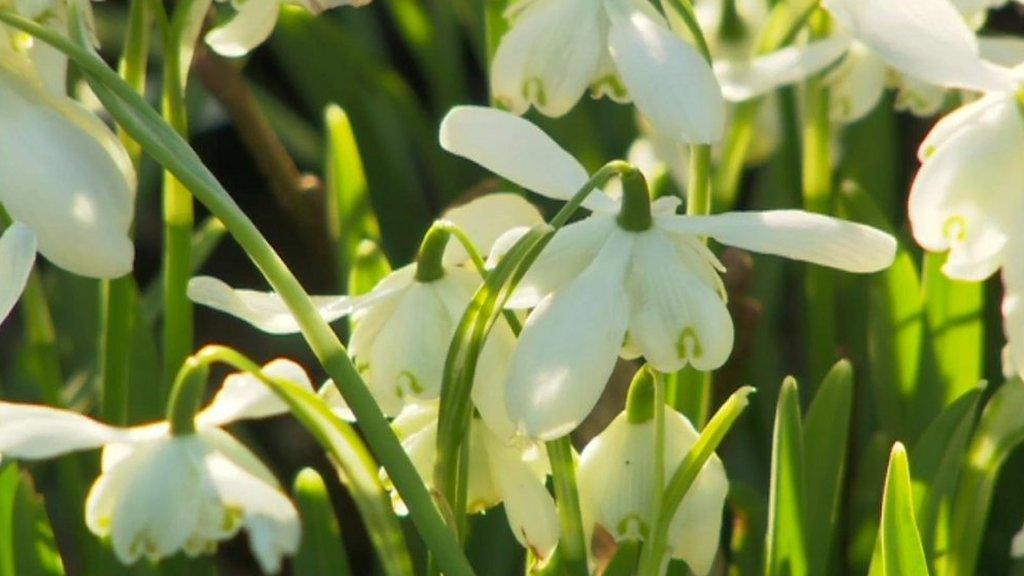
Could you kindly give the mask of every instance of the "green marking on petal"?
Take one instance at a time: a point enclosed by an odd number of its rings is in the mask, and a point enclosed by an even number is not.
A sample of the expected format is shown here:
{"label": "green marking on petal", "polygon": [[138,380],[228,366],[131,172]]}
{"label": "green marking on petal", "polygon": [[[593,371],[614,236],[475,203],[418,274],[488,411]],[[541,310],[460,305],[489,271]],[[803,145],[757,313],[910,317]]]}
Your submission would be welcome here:
{"label": "green marking on petal", "polygon": [[400,388],[406,388],[416,394],[421,394],[425,390],[416,377],[410,371],[404,371],[399,374],[399,379],[405,381],[400,384]]}
{"label": "green marking on petal", "polygon": [[701,343],[696,331],[693,327],[687,327],[683,329],[677,342],[677,350],[680,358],[684,359],[695,358],[700,358],[703,354]]}
{"label": "green marking on petal", "polygon": [[649,528],[645,520],[638,514],[634,513],[626,516],[617,524],[617,534],[622,538],[640,540],[646,539],[649,532]]}

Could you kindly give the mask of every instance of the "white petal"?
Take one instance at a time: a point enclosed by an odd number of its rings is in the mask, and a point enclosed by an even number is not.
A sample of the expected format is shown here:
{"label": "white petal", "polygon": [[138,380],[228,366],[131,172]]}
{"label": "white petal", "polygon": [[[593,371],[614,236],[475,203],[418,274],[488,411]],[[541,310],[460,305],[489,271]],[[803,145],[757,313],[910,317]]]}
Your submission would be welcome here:
{"label": "white petal", "polygon": [[534,468],[524,461],[522,452],[506,445],[502,440],[485,431],[483,435],[490,473],[501,493],[509,525],[520,544],[531,549],[539,558],[546,558],[553,550],[558,542],[560,531],[555,502],[545,485],[545,473],[538,474]]}
{"label": "white petal", "polygon": [[107,443],[129,441],[127,431],[102,424],[78,413],[37,405],[0,402],[0,454],[14,458],[34,460],[48,458],[75,451],[95,449]]}
{"label": "white petal", "polygon": [[4,321],[18,300],[25,287],[34,263],[37,243],[35,235],[27,225],[15,223],[0,235],[0,324]]}
{"label": "white petal", "polygon": [[[445,150],[470,160],[528,190],[555,199],[568,200],[588,181],[588,173],[580,163],[531,122],[507,112],[491,108],[471,106],[459,106],[452,109],[442,122],[440,130],[440,143]],[[613,211],[616,204],[598,192],[594,192],[583,205],[589,208]]]}
{"label": "white petal", "polygon": [[867,45],[891,66],[926,82],[952,88],[961,88],[982,91],[1006,91],[1014,89],[1009,71],[986,62],[980,57],[978,45],[974,34],[958,11],[946,0],[903,0],[896,2],[889,0],[825,0],[825,5],[853,36]]}
{"label": "white petal", "polygon": [[[300,332],[300,327],[286,304],[276,292],[265,292],[243,289],[235,289],[217,278],[201,276],[190,279],[188,287],[188,296],[193,302],[234,316],[265,332],[272,334],[291,334]],[[332,322],[345,316],[374,305],[380,301],[392,295],[402,287],[393,287],[388,289],[376,290],[360,297],[340,296],[312,296],[313,301],[323,319],[328,322]]]}
{"label": "white petal", "polygon": [[279,573],[283,557],[294,555],[299,548],[301,529],[298,514],[294,506],[275,484],[271,484],[251,474],[218,452],[210,450],[204,459],[204,467],[225,508],[241,510],[249,537],[250,546],[264,574]]}
{"label": "white petal", "polygon": [[1024,149],[1024,123],[1011,94],[983,108],[969,111],[972,120],[958,131],[950,130],[950,134],[926,161],[912,184],[909,202],[909,214],[915,239],[925,248],[932,251],[950,250],[950,257],[944,269],[946,275],[963,280],[981,280],[992,274],[1002,262],[1004,249],[1009,237],[1017,231],[1020,211],[1024,208],[1024,199],[1020,194],[1020,182],[1024,181],[1024,167],[1019,160],[1019,151]]}
{"label": "white petal", "polygon": [[940,112],[946,100],[947,90],[941,87],[926,83],[907,75],[902,75],[898,83],[899,90],[895,104],[896,110],[902,111],[906,110],[919,117],[930,117]]}
{"label": "white petal", "polygon": [[936,123],[921,144],[918,150],[918,160],[923,163],[951,138],[962,130],[972,127],[982,121],[983,117],[991,113],[992,107],[1005,100],[1005,94],[990,94],[963,106],[945,116]]}
{"label": "white petal", "polygon": [[490,333],[479,358],[474,379],[471,395],[473,402],[487,426],[494,434],[503,439],[512,439],[516,434],[516,428],[508,414],[505,390],[511,358],[516,345],[516,339],[505,318],[500,318],[495,324]]}
{"label": "white petal", "polygon": [[[495,243],[503,234],[512,229],[524,227],[529,228],[545,222],[539,210],[519,195],[510,193],[496,193],[486,195],[475,199],[466,204],[449,209],[442,215],[442,219],[453,222],[468,235],[479,253],[486,257]],[[467,261],[469,256],[461,244],[453,237],[449,242],[444,255],[444,263],[453,265]]]}
{"label": "white petal", "polygon": [[542,302],[529,317],[512,358],[506,395],[510,418],[529,436],[543,441],[567,435],[580,424],[597,402],[612,371],[627,328],[628,308],[623,284],[634,240],[632,235],[619,231],[610,238],[591,266],[572,282]]}
{"label": "white petal", "polygon": [[1005,333],[1007,340],[1007,348],[1013,369],[1019,371],[1024,365],[1024,267],[1019,258],[1008,258],[1003,268],[1004,297],[1001,306]]}
{"label": "white petal", "polygon": [[670,137],[691,143],[714,143],[721,139],[725,121],[725,103],[712,69],[695,48],[669,30],[665,24],[651,18],[646,12],[633,8],[619,8],[619,3],[606,1],[612,21],[609,37],[609,46],[621,77],[638,109],[655,127],[658,132]]}
{"label": "white petal", "polygon": [[559,117],[568,112],[579,100],[589,85],[597,79],[600,57],[606,45],[600,3],[594,0],[535,0],[515,15],[508,31],[503,36],[495,54],[491,70],[491,81],[493,97],[505,107],[518,114],[525,113],[532,104],[546,116]]}
{"label": "white petal", "polygon": [[735,61],[723,60],[715,62],[714,70],[722,89],[724,97],[729,101],[738,102],[764,95],[780,87],[800,81],[823,70],[841,57],[850,45],[850,40],[842,35],[804,45],[787,47],[772,53],[756,57],[748,61]]}
{"label": "white petal", "polygon": [[196,0],[186,5],[188,9],[187,15],[182,15],[186,22],[179,38],[180,77],[181,87],[187,86],[193,57],[208,13],[214,0]]}
{"label": "white petal", "polygon": [[0,122],[4,127],[0,136],[0,201],[14,219],[30,226],[38,237],[39,252],[60,267],[77,274],[93,277],[113,278],[126,274],[132,269],[134,250],[128,235],[134,212],[135,174],[127,154],[114,134],[98,119],[75,101],[49,92],[41,83],[24,77],[0,64]]}
{"label": "white petal", "polygon": [[1014,68],[1024,63],[1024,39],[1012,36],[983,36],[978,38],[981,54],[987,59],[999,65]]}
{"label": "white petal", "polygon": [[[116,500],[109,519],[111,544],[116,555],[123,563],[131,564],[143,556],[155,560],[167,557],[183,548],[196,529],[201,494],[202,476],[199,460],[202,450],[199,440],[193,436],[162,439],[140,448],[105,475],[106,488],[101,488],[102,479],[97,481],[88,500],[96,502],[106,501],[105,493]],[[116,488],[117,493],[109,493]]]}
{"label": "white petal", "polygon": [[847,124],[855,122],[868,115],[878,105],[885,93],[889,72],[885,62],[862,43],[854,41],[851,45],[843,62],[825,78],[830,88],[830,115],[833,121]]}
{"label": "white petal", "polygon": [[596,215],[561,228],[555,235],[523,277],[507,304],[511,309],[522,309],[535,307],[543,298],[570,282],[591,264],[609,237],[618,228],[613,216]]}
{"label": "white petal", "polygon": [[[414,282],[402,293],[390,318],[380,329],[373,344],[369,357],[362,357],[368,364],[368,383],[372,389],[387,394],[393,393],[403,398],[412,397],[423,399],[436,398],[440,391],[443,368],[448,348],[454,333],[457,317],[453,318],[440,294],[438,286],[446,283],[446,278],[428,283]],[[467,295],[463,300],[462,310],[470,299]]]}
{"label": "white petal", "polygon": [[[626,281],[630,299],[630,340],[654,368],[665,373],[674,372],[689,364],[701,370],[713,370],[723,365],[732,351],[734,336],[733,323],[719,289],[720,283],[713,262],[691,258],[689,262],[680,258],[682,250],[693,249],[687,246],[676,248],[665,234],[657,230],[639,235],[633,265]],[[697,239],[686,239],[697,244]]]}
{"label": "white petal", "polygon": [[736,212],[704,217],[664,216],[656,220],[658,226],[676,233],[713,237],[721,243],[752,251],[776,255],[851,272],[864,273],[874,272],[888,267],[895,258],[896,242],[892,236],[869,226],[797,210],[777,210],[761,212]]}
{"label": "white petal", "polygon": [[[223,426],[240,420],[268,418],[289,412],[289,408],[271,389],[256,377],[246,372],[238,372],[226,377],[220,389],[211,402],[198,416],[199,424],[206,426]],[[263,366],[262,371],[269,377],[289,381],[313,393],[313,388],[306,371],[298,364],[290,360],[281,358],[271,361]]]}
{"label": "white petal", "polygon": [[243,56],[266,40],[272,33],[277,20],[281,4],[278,0],[246,0],[234,3],[237,11],[236,15],[227,23],[214,29],[207,34],[206,41],[217,53],[229,57],[236,57]]}
{"label": "white petal", "polygon": [[[709,573],[718,551],[724,506],[729,486],[724,467],[717,455],[712,455],[699,474],[684,498],[670,525],[669,533],[670,553],[673,558],[684,560],[696,575],[703,576]],[[684,416],[672,410],[666,409],[665,428],[666,456],[666,479],[673,474],[698,438],[698,433]]]}

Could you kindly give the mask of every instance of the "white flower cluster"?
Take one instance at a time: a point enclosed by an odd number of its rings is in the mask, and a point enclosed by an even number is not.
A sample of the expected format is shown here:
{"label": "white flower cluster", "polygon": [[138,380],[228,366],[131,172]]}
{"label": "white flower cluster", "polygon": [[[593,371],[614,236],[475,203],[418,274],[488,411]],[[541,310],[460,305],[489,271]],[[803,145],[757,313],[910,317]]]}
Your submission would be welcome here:
{"label": "white flower cluster", "polygon": [[[722,15],[718,0],[697,1],[698,20],[708,31],[709,62],[677,13],[663,14],[645,0],[514,0],[505,14],[509,29],[498,46],[491,72],[492,93],[503,109],[466,106],[453,109],[440,126],[440,146],[535,194],[562,201],[572,198],[592,177],[574,157],[521,115],[531,108],[554,118],[569,112],[586,92],[633,104],[653,133],[675,145],[717,143],[728,124],[728,104],[756,98],[824,70],[834,96],[833,120],[852,123],[878,105],[886,86],[901,90],[897,105],[925,115],[937,112],[951,89],[982,96],[941,120],[920,148],[921,169],[910,192],[910,215],[915,239],[928,250],[950,252],[944,271],[952,278],[980,281],[1002,269],[1006,292],[1003,309],[1011,360],[1024,367],[1024,264],[1014,251],[1023,248],[1024,180],[1024,52],[1003,41],[979,40],[974,30],[992,2],[936,0],[824,0],[834,22],[830,35],[754,57],[751,33],[736,35],[734,18],[754,30],[767,19],[757,2],[738,2],[740,14]],[[855,273],[873,273],[891,264],[897,247],[893,237],[867,226],[796,210],[681,216],[676,198],[649,199],[642,178],[593,193],[582,205],[591,214],[560,229],[519,283],[506,306],[525,321],[520,333],[500,318],[484,345],[473,383],[467,503],[473,513],[504,503],[515,537],[541,557],[549,556],[560,539],[556,505],[544,484],[549,471],[543,443],[572,433],[595,407],[618,359],[643,358],[651,369],[668,374],[689,365],[706,372],[721,367],[732,352],[734,335],[721,276],[724,268],[705,240]],[[0,454],[29,460],[103,446],[103,471],[88,497],[87,520],[92,532],[109,538],[122,561],[206,552],[245,526],[262,569],[273,573],[299,543],[296,511],[260,460],[220,428],[232,422],[286,411],[252,376],[234,375],[199,417],[194,435],[171,435],[166,423],[122,430],[53,408],[0,403]],[[24,286],[37,250],[56,265],[89,277],[114,278],[131,270],[135,176],[127,154],[105,125],[65,94],[63,57],[0,26],[0,200],[14,221],[0,240],[0,320],[10,311]],[[315,304],[326,321],[353,318],[349,353],[424,480],[431,485],[436,454],[437,414],[446,356],[460,319],[483,280],[466,249],[452,242],[439,258],[424,251],[417,262],[394,271],[365,296],[318,296]],[[579,477],[586,532],[603,529],[617,539],[643,539],[648,525],[648,499],[654,487],[653,423],[622,413],[582,450]],[[669,550],[699,575],[711,571],[728,481],[720,460],[712,458],[676,515]],[[449,211],[442,218],[464,231],[492,268],[527,229],[543,222],[540,213],[518,194],[494,194]],[[299,325],[277,294],[234,289],[215,278],[193,278],[188,295],[196,302],[231,314],[270,334],[296,333]],[[271,34],[282,0],[234,2],[237,14],[205,40],[223,55],[243,55]],[[666,407],[666,471],[674,471],[698,436],[686,418]],[[60,27],[67,7],[59,1],[33,4],[25,16]],[[310,388],[308,376],[292,363],[280,360],[265,369]],[[348,413],[330,382],[320,392],[339,413]],[[300,4],[314,12],[359,0]],[[211,0],[199,1],[196,14],[205,14]]]}

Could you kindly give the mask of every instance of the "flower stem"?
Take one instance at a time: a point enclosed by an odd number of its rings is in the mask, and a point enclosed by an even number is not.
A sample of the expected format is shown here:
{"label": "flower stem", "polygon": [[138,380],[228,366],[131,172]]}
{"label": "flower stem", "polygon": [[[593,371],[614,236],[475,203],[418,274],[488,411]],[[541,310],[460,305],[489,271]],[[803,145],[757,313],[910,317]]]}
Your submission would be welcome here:
{"label": "flower stem", "polygon": [[209,363],[190,356],[184,362],[176,377],[167,406],[167,420],[170,424],[171,434],[178,436],[195,434],[195,416],[203,400],[209,377]]}
{"label": "flower stem", "polygon": [[184,140],[97,56],[90,50],[85,32],[76,11],[72,8],[72,33],[77,41],[72,41],[31,21],[7,11],[0,11],[0,20],[32,35],[59,49],[73,59],[105,107],[133,138],[139,141],[148,154],[172,173],[221,221],[293,313],[307,342],[352,409],[369,444],[409,509],[411,517],[421,536],[448,576],[471,576],[473,572],[455,537],[447,528],[429,493],[334,331],[322,318],[313,302],[270,244]]}
{"label": "flower stem", "polygon": [[[113,424],[123,425],[128,422],[129,390],[129,360],[131,356],[131,335],[137,308],[136,287],[130,274],[125,277],[101,281],[101,322],[98,358],[101,387],[100,412],[104,420]],[[139,94],[144,96],[146,80],[152,18],[149,0],[131,0],[124,48],[119,65],[120,76]],[[130,157],[137,173],[141,163],[142,151],[139,145],[118,126],[118,134]]]}
{"label": "flower stem", "polygon": [[[822,77],[808,79],[804,92],[805,114],[804,124],[803,185],[804,208],[811,212],[826,214],[831,213],[833,196],[830,111],[830,92]],[[808,303],[806,324],[809,361],[809,378],[815,382],[819,381],[833,363],[837,342],[835,323],[835,297],[834,274],[822,267],[808,267],[805,281],[805,290]],[[823,37],[828,33],[829,23],[827,12],[820,11],[814,15],[809,23],[812,35],[816,38]]]}
{"label": "flower stem", "polygon": [[546,446],[551,468],[555,494],[558,504],[558,511],[561,533],[558,549],[566,576],[584,576],[588,575],[587,560],[587,551],[576,478],[576,466],[570,438],[566,436],[556,440],[547,442]]}
{"label": "flower stem", "polygon": [[[191,275],[191,241],[194,224],[193,194],[170,172],[165,172],[163,198],[164,240],[163,267],[164,280],[163,353],[163,370],[165,386],[192,351],[194,326],[193,306],[187,295],[187,285]],[[187,1],[177,6],[171,21],[158,7],[158,14],[162,16],[165,42],[163,69],[163,115],[168,124],[183,138],[188,138],[188,121],[184,93],[180,45],[186,17],[192,3]]]}

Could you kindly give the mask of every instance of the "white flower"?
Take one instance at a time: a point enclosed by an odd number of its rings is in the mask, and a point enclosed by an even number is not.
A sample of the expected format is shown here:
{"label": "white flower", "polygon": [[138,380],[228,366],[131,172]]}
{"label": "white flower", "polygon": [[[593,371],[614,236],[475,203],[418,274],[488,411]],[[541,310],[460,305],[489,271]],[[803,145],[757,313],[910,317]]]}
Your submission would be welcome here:
{"label": "white flower", "polygon": [[[663,198],[654,203],[651,226],[642,230],[625,229],[616,215],[620,203],[596,192],[595,215],[561,229],[524,277],[509,302],[510,308],[536,308],[528,319],[511,360],[506,395],[509,417],[531,437],[547,440],[567,434],[577,426],[596,404],[626,338],[658,371],[673,372],[689,364],[703,371],[721,367],[733,348],[733,329],[719,272],[723,267],[702,241],[704,235],[743,249],[778,255],[855,272],[873,272],[888,266],[895,256],[895,239],[870,227],[794,210],[736,213],[699,217],[676,216],[677,198]],[[564,151],[554,154],[508,155],[511,145],[524,150],[560,150],[556,144],[522,118],[488,108],[462,107],[454,109],[442,124],[442,144],[452,152],[472,160],[529,189],[562,199],[582,186],[586,178],[584,169]],[[545,190],[530,187],[530,182],[545,182]],[[554,174],[571,176],[558,182],[551,178]]]}
{"label": "white flower", "polygon": [[1024,247],[1024,218],[1024,165],[1019,161],[1024,149],[1024,119],[1019,102],[1013,93],[993,93],[954,112],[939,122],[921,145],[919,156],[923,164],[912,185],[909,203],[909,214],[915,239],[925,249],[937,252],[949,251],[942,270],[948,277],[969,281],[983,281],[1001,268],[1005,291],[1002,308],[1011,366],[1024,367],[1024,268],[1020,256]]}
{"label": "white flower", "polygon": [[[654,494],[665,487],[655,485],[655,428],[653,418],[643,422],[631,422],[627,412],[622,412],[585,447],[581,454],[578,475],[581,509],[585,530],[589,535],[598,525],[617,540],[645,540],[653,526],[650,516]],[[668,543],[669,553],[672,558],[684,560],[695,575],[702,576],[708,574],[717,553],[724,505],[729,486],[724,467],[718,456],[712,455],[685,496],[670,524]],[[664,405],[665,421],[664,480],[666,484],[697,440],[698,433],[684,416]]]}
{"label": "white flower", "polygon": [[[510,445],[496,435],[480,419],[474,418],[468,435],[469,449],[467,492],[467,510],[471,513],[482,513],[499,504],[504,504],[510,528],[518,541],[535,552],[541,558],[548,557],[559,539],[559,527],[555,502],[545,486],[545,480],[549,471],[545,451],[536,445],[523,448]],[[409,405],[394,421],[392,426],[421,477],[428,486],[432,486],[436,456],[437,402],[420,405]],[[394,492],[397,510],[401,513],[405,509]]]}
{"label": "white flower", "polygon": [[[220,428],[238,420],[267,417],[287,412],[287,406],[254,377],[245,373],[230,375],[210,405],[196,416],[196,433],[172,436],[167,422],[127,428],[114,428],[73,412],[41,406],[0,402],[0,455],[29,460],[50,458],[71,452],[103,447],[102,471],[88,494],[85,513],[87,526],[96,536],[108,538],[119,561],[131,565],[142,557],[158,560],[182,551],[192,556],[214,552],[218,543],[231,538],[243,527],[247,530],[254,555],[265,573],[278,573],[283,557],[297,552],[301,528],[297,512],[271,473],[250,450]],[[266,374],[312,388],[303,369],[289,360],[277,360],[264,366]]]}
{"label": "white flower", "polygon": [[[317,15],[329,9],[346,5],[360,7],[369,4],[369,0],[230,0],[236,13],[228,22],[210,31],[204,40],[219,54],[230,57],[243,56],[261,44],[271,35],[276,24],[281,8],[285,5],[297,5]],[[201,24],[213,0],[202,2],[197,2],[198,6],[193,12],[192,22],[196,24],[192,40],[198,35]]]}
{"label": "white flower", "polygon": [[[330,322],[350,314],[356,320],[348,348],[356,365],[383,411],[389,415],[396,415],[408,400],[434,400],[439,396],[446,354],[458,324],[468,304],[481,282],[479,273],[459,265],[468,255],[451,240],[444,254],[444,274],[440,278],[419,279],[416,263],[399,269],[384,278],[369,294],[353,298],[345,296],[319,297],[315,300],[323,317]],[[236,316],[266,332],[281,334],[299,332],[298,324],[277,294],[233,289],[215,278],[197,277],[190,282],[188,292],[191,300]],[[473,237],[479,247],[486,250],[503,231],[543,222],[537,210],[519,196],[507,193],[487,196],[451,211],[445,215]],[[510,327],[505,322],[498,322],[481,355],[473,392],[482,415],[497,433],[510,436],[513,431],[500,394],[494,392],[504,379],[507,364],[515,339]]]}
{"label": "white flower", "polygon": [[40,71],[37,60],[46,60],[50,53],[37,51],[31,54],[0,26],[0,174],[0,204],[15,221],[0,243],[0,323],[17,301],[33,263],[36,250],[56,265],[75,274],[97,278],[115,278],[131,271],[135,252],[128,234],[134,214],[135,174],[130,159],[115,135],[94,115],[64,94],[62,65],[58,72],[46,71],[47,79]]}
{"label": "white flower", "polygon": [[720,138],[724,127],[724,102],[711,69],[694,47],[674,33],[659,13],[646,0],[515,0],[504,13],[511,27],[502,38],[493,63],[491,81],[494,96],[515,113],[523,113],[532,105],[546,115],[557,117],[567,113],[590,87],[596,95],[607,95],[619,101],[632,99],[643,114],[668,136],[690,142],[714,142]]}

